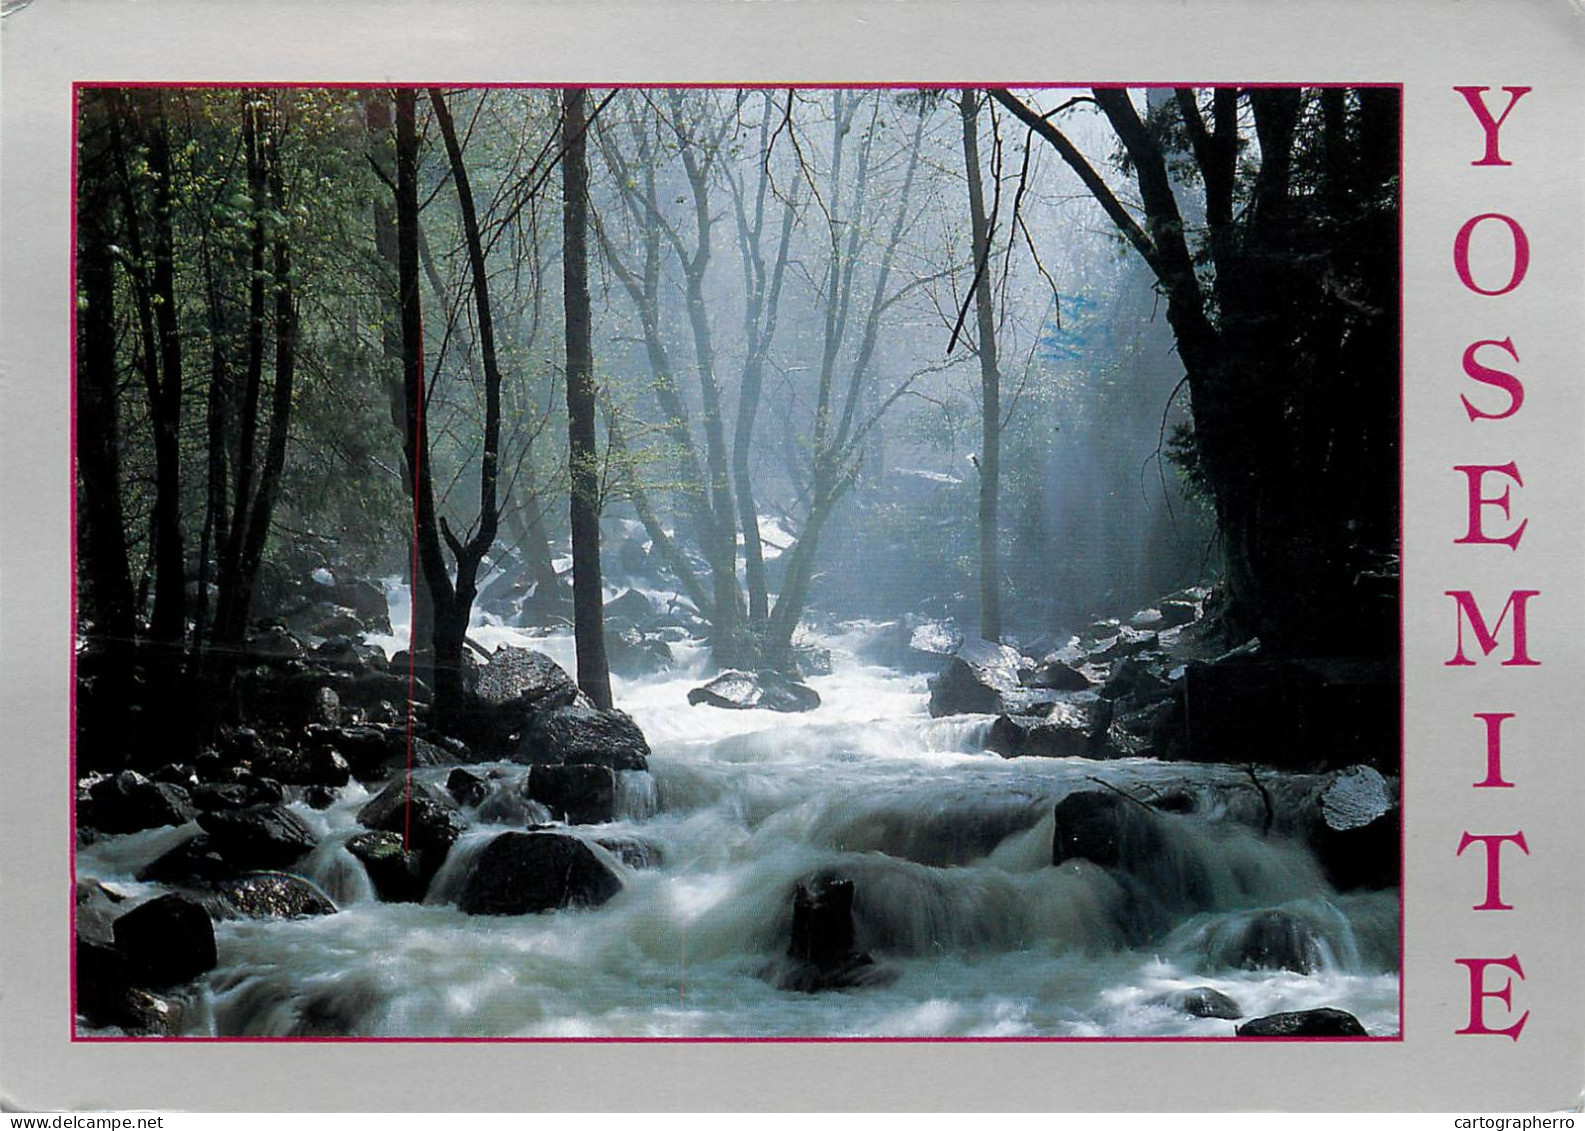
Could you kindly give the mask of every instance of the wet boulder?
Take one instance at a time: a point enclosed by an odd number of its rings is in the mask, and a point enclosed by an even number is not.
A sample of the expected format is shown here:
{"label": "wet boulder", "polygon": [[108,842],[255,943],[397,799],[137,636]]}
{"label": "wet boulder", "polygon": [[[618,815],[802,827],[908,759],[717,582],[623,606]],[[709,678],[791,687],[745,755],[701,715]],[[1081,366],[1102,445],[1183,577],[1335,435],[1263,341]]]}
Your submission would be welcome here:
{"label": "wet boulder", "polygon": [[476,807],[492,792],[489,783],[477,773],[458,766],[448,775],[445,785],[446,790],[459,805],[467,807]]}
{"label": "wet boulder", "polygon": [[1110,715],[1110,705],[1102,701],[1054,704],[1047,716],[1017,715],[1002,715],[993,723],[987,738],[987,748],[1007,758],[1026,756],[1045,757],[1100,757],[1105,753],[1103,740]]}
{"label": "wet boulder", "polygon": [[505,832],[489,842],[474,859],[458,896],[458,907],[467,914],[515,915],[602,904],[622,889],[622,882],[589,846],[575,836],[551,832]]}
{"label": "wet boulder", "polygon": [[1129,710],[1136,710],[1168,697],[1171,692],[1170,685],[1146,664],[1135,658],[1126,658],[1116,663],[1099,692],[1102,698],[1115,701],[1126,701]]}
{"label": "wet boulder", "polygon": [[524,784],[528,797],[546,807],[554,817],[572,824],[601,824],[613,820],[615,815],[615,774],[608,766],[581,764],[540,764],[532,766]]}
{"label": "wet boulder", "polygon": [[212,919],[199,902],[184,895],[172,893],[148,901],[116,919],[113,925],[115,948],[128,960],[134,984],[157,988],[189,981],[214,968],[218,963]]}
{"label": "wet boulder", "polygon": [[1229,1020],[1237,1020],[1244,1016],[1242,1009],[1231,997],[1209,986],[1199,986],[1168,993],[1154,1000],[1156,1004],[1164,1005],[1188,1016]]}
{"label": "wet boulder", "polygon": [[391,831],[377,830],[356,834],[346,842],[347,851],[361,863],[379,899],[384,902],[421,902],[435,870],[427,867],[422,852],[404,850],[401,834]]}
{"label": "wet boulder", "polygon": [[140,881],[182,886],[205,885],[235,875],[238,869],[224,858],[211,844],[207,834],[199,834],[166,852],[139,871],[135,877]]}
{"label": "wet boulder", "polygon": [[1031,668],[1023,669],[1018,673],[1022,686],[1068,692],[1089,690],[1094,686],[1088,674],[1081,668],[1059,658],[1052,654]]}
{"label": "wet boulder", "polygon": [[729,670],[722,673],[703,686],[690,690],[688,700],[691,705],[706,705],[729,709],[759,709],[796,713],[819,708],[821,700],[817,692],[803,683],[776,672],[767,671],[749,672]]}
{"label": "wet boulder", "polygon": [[478,670],[473,693],[484,714],[488,716],[486,728],[497,742],[524,730],[537,715],[574,703],[578,689],[571,676],[549,656],[530,649],[506,646],[497,649],[487,664]]}
{"label": "wet boulder", "polygon": [[346,785],[351,779],[351,771],[346,759],[329,746],[317,744],[301,748],[277,747],[254,759],[254,770],[261,775],[288,785],[324,785],[338,787]]}
{"label": "wet boulder", "polygon": [[277,804],[283,800],[284,795],[279,784],[273,780],[248,774],[229,781],[203,783],[193,788],[191,795],[194,806],[203,811],[238,810],[261,804]]}
{"label": "wet boulder", "polygon": [[1112,662],[1159,647],[1159,635],[1152,631],[1144,631],[1119,625],[1114,636],[1097,641],[1089,653],[1090,661],[1098,663]]}
{"label": "wet boulder", "polygon": [[1070,859],[1084,859],[1103,867],[1130,869],[1139,862],[1160,854],[1166,847],[1166,833],[1162,823],[1164,819],[1144,804],[1111,790],[1083,790],[1068,794],[1055,807],[1053,862],[1059,865]]}
{"label": "wet boulder", "polygon": [[184,824],[195,816],[189,793],[180,786],[151,780],[134,771],[124,770],[112,776],[99,779],[90,785],[78,806],[78,822],[106,833],[128,833],[156,827]]}
{"label": "wet boulder", "polygon": [[824,676],[832,673],[832,657],[830,649],[807,643],[792,645],[792,654],[797,673],[804,679],[815,676]]}
{"label": "wet boulder", "polygon": [[645,594],[635,589],[630,588],[603,605],[603,623],[609,626],[644,628],[655,618],[657,610],[652,600]]}
{"label": "wet boulder", "polygon": [[359,810],[356,820],[366,828],[406,835],[409,847],[423,853],[425,863],[432,871],[438,868],[452,846],[467,826],[467,822],[451,798],[424,782],[402,775],[394,779],[378,794]]}
{"label": "wet boulder", "polygon": [[613,770],[642,770],[648,767],[649,746],[642,732],[629,716],[619,711],[604,711],[584,706],[563,706],[537,717],[508,757],[513,761],[526,764],[587,764],[607,767]]}
{"label": "wet boulder", "polygon": [[244,917],[258,919],[294,919],[333,914],[338,910],[333,901],[315,885],[300,876],[279,872],[258,872],[219,883],[215,890],[214,907],[221,917]]}
{"label": "wet boulder", "polygon": [[243,870],[270,870],[290,867],[315,847],[315,838],[303,820],[290,810],[280,805],[261,804],[238,810],[221,810],[200,814],[197,821],[207,834],[209,847],[235,868]]}
{"label": "wet boulder", "polygon": [[1161,628],[1170,629],[1187,625],[1198,619],[1201,607],[1194,601],[1184,598],[1169,598],[1160,602],[1157,607],[1162,619]]}
{"label": "wet boulder", "polygon": [[1011,647],[976,638],[964,641],[932,684],[928,711],[933,718],[959,714],[994,714],[1009,713],[1009,702],[1016,702],[1020,688],[1021,655]]}
{"label": "wet boulder", "polygon": [[1278,1013],[1256,1018],[1236,1028],[1236,1036],[1243,1037],[1288,1038],[1339,1037],[1367,1037],[1368,1033],[1357,1018],[1347,1012],[1333,1008],[1319,1008],[1300,1011]]}

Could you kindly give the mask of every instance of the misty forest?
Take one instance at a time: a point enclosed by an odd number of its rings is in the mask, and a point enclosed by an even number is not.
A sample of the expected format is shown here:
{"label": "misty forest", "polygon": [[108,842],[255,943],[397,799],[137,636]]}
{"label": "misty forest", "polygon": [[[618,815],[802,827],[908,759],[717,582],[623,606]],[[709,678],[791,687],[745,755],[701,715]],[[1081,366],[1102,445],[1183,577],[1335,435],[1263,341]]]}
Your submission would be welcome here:
{"label": "misty forest", "polygon": [[1380,1037],[1399,1033],[1399,96],[1396,88],[680,89],[85,87],[78,90],[75,223],[75,1025],[82,1036],[459,1037]]}

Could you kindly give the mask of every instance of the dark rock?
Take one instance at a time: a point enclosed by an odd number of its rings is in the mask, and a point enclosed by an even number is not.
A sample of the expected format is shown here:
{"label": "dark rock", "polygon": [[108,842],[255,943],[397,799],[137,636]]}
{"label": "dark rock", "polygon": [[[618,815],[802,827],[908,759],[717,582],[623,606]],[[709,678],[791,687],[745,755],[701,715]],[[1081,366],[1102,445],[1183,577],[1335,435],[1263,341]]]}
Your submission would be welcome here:
{"label": "dark rock", "polygon": [[729,709],[762,709],[783,712],[802,712],[818,708],[821,702],[818,693],[803,683],[776,672],[767,671],[749,672],[728,669],[704,685],[689,691],[688,700],[691,705],[706,705]]}
{"label": "dark rock", "polygon": [[303,802],[316,811],[321,811],[329,808],[339,800],[340,795],[338,790],[331,786],[315,784],[304,787],[301,796]]}
{"label": "dark rock", "polygon": [[303,646],[283,625],[272,625],[249,638],[245,646],[248,654],[262,659],[277,660],[293,659],[302,656]]}
{"label": "dark rock", "polygon": [[1248,969],[1280,969],[1309,975],[1319,969],[1322,961],[1320,941],[1311,925],[1283,910],[1266,910],[1235,916],[1212,934],[1210,959],[1215,966]]}
{"label": "dark rock", "polygon": [[422,852],[426,866],[435,870],[468,824],[451,798],[423,782],[402,775],[394,779],[359,811],[356,819],[366,828],[406,835],[409,848]]}
{"label": "dark rock", "polygon": [[1161,601],[1158,606],[1162,619],[1162,629],[1169,629],[1189,624],[1198,619],[1200,612],[1198,604],[1186,599],[1171,598]]}
{"label": "dark rock", "polygon": [[459,767],[451,771],[445,783],[446,790],[459,805],[469,807],[476,807],[490,794],[490,786],[485,780],[472,771]]}
{"label": "dark rock", "polygon": [[1053,703],[1051,712],[1045,716],[1002,715],[994,722],[987,738],[987,748],[1005,757],[1033,756],[1044,757],[1098,757],[1105,753],[1101,743],[1111,712],[1104,700],[1084,703]]}
{"label": "dark rock", "polygon": [[333,751],[346,762],[353,776],[364,781],[378,779],[388,763],[397,760],[405,760],[406,740],[404,731],[371,726],[350,726],[333,728],[310,728],[306,733],[307,740]]}
{"label": "dark rock", "polygon": [[214,968],[217,962],[214,932],[210,917],[198,902],[186,896],[173,893],[157,897],[122,915],[113,924],[115,947],[128,959],[135,984],[156,988],[186,982]]}
{"label": "dark rock", "polygon": [[278,784],[268,779],[263,779],[248,775],[245,779],[219,783],[206,783],[195,787],[191,792],[192,801],[197,808],[204,811],[237,810],[255,805],[280,803],[284,796]]}
{"label": "dark rock", "polygon": [[1320,1008],[1301,1011],[1277,1013],[1254,1019],[1236,1028],[1236,1036],[1241,1037],[1297,1038],[1318,1037],[1364,1037],[1369,1035],[1356,1017],[1344,1011],[1331,1008]]}
{"label": "dark rock", "polygon": [[244,870],[288,868],[315,847],[315,838],[302,819],[285,807],[277,805],[255,805],[242,810],[216,811],[201,814],[197,820],[208,835],[209,846],[233,867]]}
{"label": "dark rock", "polygon": [[366,580],[355,579],[346,581],[339,581],[331,588],[331,600],[337,605],[351,609],[354,614],[371,629],[381,633],[390,633],[388,601],[382,588]]}
{"label": "dark rock", "polygon": [[423,680],[410,680],[405,659],[400,664],[393,660],[390,671],[362,670],[338,687],[343,706],[349,710],[368,711],[385,706],[405,707],[410,692],[415,703],[429,703],[433,692]]}
{"label": "dark rock", "polygon": [[929,710],[932,717],[971,713],[995,714],[1010,713],[1009,702],[1015,702],[1020,686],[1021,656],[1015,649],[976,638],[965,641],[948,662],[944,670],[932,681]]}
{"label": "dark rock", "polygon": [[1086,691],[1094,686],[1089,676],[1078,667],[1051,655],[1032,668],[1023,669],[1018,673],[1023,686],[1061,691]]}
{"label": "dark rock", "polygon": [[623,888],[620,880],[583,841],[573,836],[549,832],[506,832],[490,841],[473,861],[458,899],[459,908],[469,914],[513,915],[579,906],[596,906],[607,901]]}
{"label": "dark rock", "polygon": [[332,635],[310,651],[309,657],[314,663],[352,672],[360,670],[367,661],[372,650],[360,648],[352,637],[345,635]]}
{"label": "dark rock", "polygon": [[216,889],[216,907],[227,917],[241,916],[258,919],[293,919],[333,914],[338,910],[333,901],[315,885],[299,876],[278,872],[259,872],[220,883]]}
{"label": "dark rock", "polygon": [[577,693],[577,686],[570,676],[546,654],[523,648],[503,647],[497,649],[487,664],[479,670],[473,693],[487,714],[493,715],[489,722],[491,733],[499,740],[524,730],[536,715],[573,703]]}
{"label": "dark rock", "polygon": [[580,706],[556,708],[538,717],[509,756],[512,761],[529,764],[594,764],[617,770],[641,770],[647,768],[650,750],[642,732],[629,716],[619,711],[602,711]]}
{"label": "dark rock", "polygon": [[346,843],[347,851],[361,862],[379,899],[385,902],[420,902],[424,897],[434,870],[426,867],[423,853],[404,851],[401,834],[389,831],[369,831],[352,836]]}
{"label": "dark rock", "polygon": [[227,861],[211,845],[208,835],[200,834],[168,851],[139,871],[136,878],[141,881],[181,886],[204,885],[235,875],[238,869]]}
{"label": "dark rock", "polygon": [[352,778],[348,762],[332,748],[324,745],[315,745],[304,748],[277,747],[254,759],[254,768],[257,773],[289,785],[323,785],[337,787],[345,786]]}
{"label": "dark rock", "polygon": [[1053,862],[1057,864],[1079,857],[1106,868],[1127,867],[1136,861],[1161,853],[1166,848],[1166,834],[1160,817],[1144,804],[1110,791],[1083,790],[1069,794],[1056,804]]}
{"label": "dark rock", "polygon": [[170,1037],[179,1034],[183,1028],[186,1009],[179,998],[156,993],[141,987],[133,987],[128,991],[119,1008],[116,1023],[130,1036]]}
{"label": "dark rock", "polygon": [[615,815],[615,775],[610,768],[600,765],[576,764],[541,764],[532,766],[526,781],[527,797],[546,806],[554,817],[558,817],[570,824],[597,824],[612,821]]}
{"label": "dark rock", "polygon": [[1109,700],[1129,699],[1132,709],[1138,709],[1170,695],[1169,685],[1148,667],[1135,659],[1129,658],[1118,662],[1098,694]]}
{"label": "dark rock", "polygon": [[603,611],[605,623],[623,623],[642,628],[655,617],[657,611],[653,602],[648,596],[634,589],[629,588],[620,595],[605,603]]}
{"label": "dark rock", "polygon": [[1233,999],[1211,987],[1199,986],[1166,994],[1155,1000],[1189,1016],[1230,1020],[1236,1020],[1244,1016],[1242,1009]]}
{"label": "dark rock", "polygon": [[151,781],[160,782],[179,786],[190,791],[198,782],[196,769],[193,765],[171,763],[154,770],[148,775]]}
{"label": "dark rock", "polygon": [[196,815],[188,793],[181,786],[151,781],[135,771],[127,770],[94,782],[87,790],[86,797],[78,806],[78,821],[105,833],[127,833],[155,827],[184,824]]}
{"label": "dark rock", "polygon": [[87,939],[80,932],[75,940],[76,1011],[93,1026],[102,1027],[121,1024],[126,1015],[125,1002],[132,988],[133,968],[127,957],[112,944]]}
{"label": "dark rock", "polygon": [[1098,641],[1096,645],[1089,653],[1089,659],[1093,662],[1110,662],[1121,659],[1158,647],[1159,638],[1157,633],[1141,631],[1120,625],[1116,635],[1104,640]]}
{"label": "dark rock", "polygon": [[596,843],[611,853],[628,866],[637,870],[659,867],[662,862],[662,854],[659,848],[651,842],[633,837],[604,837],[597,839]]}
{"label": "dark rock", "polygon": [[341,700],[334,686],[347,686],[352,681],[343,675],[318,669],[308,670],[299,665],[288,665],[285,671],[263,666],[240,674],[235,683],[238,708],[243,718],[261,729],[300,730],[314,724],[333,726],[340,722]]}

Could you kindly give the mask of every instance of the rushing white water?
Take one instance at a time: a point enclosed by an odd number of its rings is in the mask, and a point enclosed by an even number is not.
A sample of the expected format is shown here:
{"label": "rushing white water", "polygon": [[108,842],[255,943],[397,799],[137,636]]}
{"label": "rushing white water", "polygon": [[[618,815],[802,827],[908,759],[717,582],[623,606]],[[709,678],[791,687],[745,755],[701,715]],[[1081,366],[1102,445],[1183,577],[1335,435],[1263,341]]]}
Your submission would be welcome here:
{"label": "rushing white water", "polygon": [[[1186,1015],[1159,1001],[1172,991],[1208,985],[1236,1000],[1246,1016],[1327,1005],[1353,1012],[1374,1036],[1398,1031],[1397,893],[1336,894],[1304,848],[1234,826],[1167,817],[1172,834],[1144,889],[1084,861],[1052,866],[1053,803],[1099,780],[1135,790],[1156,781],[1213,786],[1242,776],[1234,769],[1133,760],[1003,759],[982,750],[988,717],[928,718],[925,679],[860,665],[837,644],[835,673],[811,680],[824,705],[802,716],[688,706],[705,657],[694,648],[665,676],[616,683],[617,704],[632,713],[653,746],[652,773],[624,775],[617,822],[570,830],[589,839],[635,838],[658,852],[660,865],[636,871],[597,846],[621,876],[624,889],[600,908],[508,917],[466,916],[451,902],[474,854],[492,837],[536,815],[485,803],[420,904],[380,904],[344,843],[369,792],[354,783],[327,812],[294,806],[325,840],[302,868],[340,904],[338,914],[298,921],[225,921],[216,926],[221,965],[204,980],[187,1031],[211,1035],[596,1036],[1231,1036],[1232,1022]],[[811,994],[776,989],[763,974],[787,950],[794,883],[827,870],[854,880],[857,945],[898,976],[889,985]],[[1231,942],[1257,912],[1277,908],[1312,931],[1317,968],[1308,973],[1238,967]],[[104,838],[80,851],[79,871],[137,890],[131,874],[197,827]],[[475,638],[536,646],[571,667],[571,641],[481,622]],[[1126,925],[1140,906],[1169,918],[1151,945],[1132,945]],[[1202,895],[1197,905],[1174,905],[1184,877],[1196,876]],[[419,771],[438,785],[446,769]],[[522,766],[482,766],[521,776]]]}

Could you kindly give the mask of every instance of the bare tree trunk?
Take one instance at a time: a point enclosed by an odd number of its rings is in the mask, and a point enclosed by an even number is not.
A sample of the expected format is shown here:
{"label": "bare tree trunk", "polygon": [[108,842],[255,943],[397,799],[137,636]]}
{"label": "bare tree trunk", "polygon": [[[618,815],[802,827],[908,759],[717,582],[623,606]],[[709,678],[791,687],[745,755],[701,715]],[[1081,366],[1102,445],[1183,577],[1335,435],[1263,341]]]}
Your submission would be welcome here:
{"label": "bare tree trunk", "polygon": [[971,220],[974,285],[978,335],[977,350],[980,365],[982,400],[981,453],[979,463],[979,545],[980,637],[997,642],[1001,635],[998,511],[1001,418],[1000,389],[994,310],[988,266],[991,232],[984,201],[978,138],[979,102],[975,90],[964,88],[960,105]]}
{"label": "bare tree trunk", "polygon": [[83,606],[97,636],[111,649],[124,651],[136,633],[134,594],[127,551],[119,455],[118,371],[116,357],[115,285],[110,208],[111,172],[107,158],[102,92],[86,91],[84,100],[83,155],[79,171],[78,249],[81,304],[78,319],[77,413],[76,419],[80,512],[84,574],[87,583]]}
{"label": "bare tree trunk", "polygon": [[596,393],[592,369],[591,322],[587,272],[587,246],[588,177],[585,144],[585,90],[572,88],[563,91],[563,180],[564,296],[567,360],[566,390],[569,420],[570,504],[574,589],[574,623],[579,687],[602,709],[610,709],[612,699],[603,628],[603,594],[600,557],[598,454],[596,448]]}

